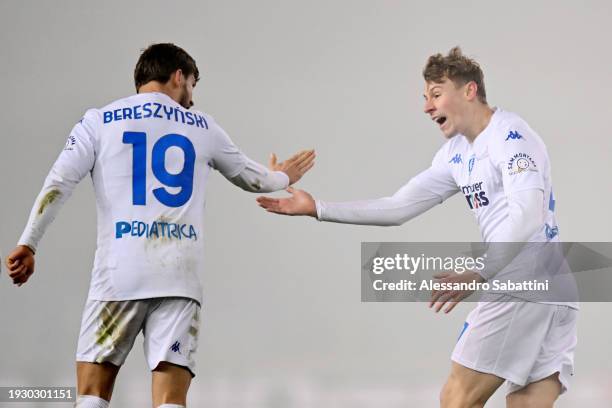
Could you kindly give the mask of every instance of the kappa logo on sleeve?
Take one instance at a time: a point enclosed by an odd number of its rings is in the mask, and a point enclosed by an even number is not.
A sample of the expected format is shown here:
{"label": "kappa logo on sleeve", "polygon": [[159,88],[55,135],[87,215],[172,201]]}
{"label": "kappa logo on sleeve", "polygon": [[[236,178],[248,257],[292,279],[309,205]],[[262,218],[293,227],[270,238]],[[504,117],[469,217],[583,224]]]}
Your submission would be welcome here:
{"label": "kappa logo on sleeve", "polygon": [[517,131],[510,131],[505,140],[505,141],[512,140],[517,140],[521,139],[525,140],[523,136]]}
{"label": "kappa logo on sleeve", "polygon": [[76,139],[74,136],[70,135],[67,140],[65,145],[64,150],[74,150],[74,146],[76,143]]}
{"label": "kappa logo on sleeve", "polygon": [[522,173],[528,171],[535,172],[539,171],[535,162],[528,154],[524,153],[518,153],[513,155],[508,162],[507,168],[508,170],[508,175],[514,175]]}

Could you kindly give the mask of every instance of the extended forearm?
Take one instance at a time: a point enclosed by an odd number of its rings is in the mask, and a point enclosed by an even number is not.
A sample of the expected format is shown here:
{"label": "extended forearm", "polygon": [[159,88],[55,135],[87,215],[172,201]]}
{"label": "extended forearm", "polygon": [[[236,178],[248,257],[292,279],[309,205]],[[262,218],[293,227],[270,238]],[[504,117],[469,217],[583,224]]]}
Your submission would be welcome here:
{"label": "extended forearm", "polygon": [[316,201],[317,213],[317,218],[322,221],[355,224],[361,225],[394,226],[400,225],[426,211],[442,201],[438,195],[432,193],[415,182],[411,181],[392,196],[378,199],[347,202],[334,202]]}
{"label": "extended forearm", "polygon": [[78,181],[71,181],[61,176],[53,169],[46,179],[44,185],[35,201],[25,228],[18,242],[19,245],[24,245],[36,251],[39,242],[49,225],[52,223],[64,202],[68,199],[75,187]]}
{"label": "extended forearm", "polygon": [[289,178],[285,173],[278,171],[272,171],[260,164],[252,160],[247,158],[246,165],[244,169],[236,176],[230,179],[232,183],[247,191],[260,193],[271,192],[282,190],[289,186]]}

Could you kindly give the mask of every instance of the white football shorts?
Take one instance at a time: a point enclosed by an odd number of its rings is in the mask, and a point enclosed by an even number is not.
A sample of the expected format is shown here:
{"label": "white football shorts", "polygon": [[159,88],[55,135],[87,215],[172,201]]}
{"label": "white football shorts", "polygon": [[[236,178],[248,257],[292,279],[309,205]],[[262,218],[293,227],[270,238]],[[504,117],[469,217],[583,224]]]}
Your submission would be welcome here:
{"label": "white football shorts", "polygon": [[528,302],[501,294],[500,301],[479,303],[475,309],[469,314],[453,351],[451,359],[461,365],[479,372],[492,374],[505,379],[508,385],[507,394],[517,391],[529,384],[543,379],[558,372],[563,394],[568,389],[570,378],[573,374],[574,351],[577,343],[577,310],[566,306]]}
{"label": "white football shorts", "polygon": [[186,367],[195,377],[195,361],[194,356],[197,350],[200,309],[199,303],[192,299],[176,297],[165,297],[136,300],[116,301],[107,301],[87,300],[84,310],[76,355],[76,361],[101,363],[108,362],[118,366],[122,365],[131,349],[138,334],[142,331],[144,338],[144,353],[149,367],[152,371],[163,361]]}

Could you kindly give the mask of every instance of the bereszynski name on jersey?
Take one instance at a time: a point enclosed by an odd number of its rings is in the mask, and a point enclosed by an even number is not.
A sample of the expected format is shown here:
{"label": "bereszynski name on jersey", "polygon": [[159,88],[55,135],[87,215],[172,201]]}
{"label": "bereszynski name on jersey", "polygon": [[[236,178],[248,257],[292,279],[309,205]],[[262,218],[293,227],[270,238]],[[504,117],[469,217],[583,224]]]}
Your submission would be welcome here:
{"label": "bereszynski name on jersey", "polygon": [[135,120],[155,118],[170,120],[183,124],[196,126],[202,128],[208,129],[208,124],[204,116],[200,114],[182,110],[182,109],[176,106],[170,106],[156,102],[145,102],[147,103],[124,107],[117,108],[110,110],[103,111],[103,123],[106,124],[114,121],[129,120]]}

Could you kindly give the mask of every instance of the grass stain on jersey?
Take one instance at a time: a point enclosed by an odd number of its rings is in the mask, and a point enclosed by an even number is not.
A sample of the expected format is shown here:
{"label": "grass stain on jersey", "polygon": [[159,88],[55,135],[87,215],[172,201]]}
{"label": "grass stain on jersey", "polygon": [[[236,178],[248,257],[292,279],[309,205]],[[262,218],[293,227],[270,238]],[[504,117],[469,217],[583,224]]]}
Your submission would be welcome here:
{"label": "grass stain on jersey", "polygon": [[39,215],[43,214],[44,210],[58,198],[63,194],[58,189],[54,189],[50,191],[41,199],[39,207],[38,212]]}
{"label": "grass stain on jersey", "polygon": [[[146,239],[151,242],[155,242],[166,243],[171,241],[171,240],[167,235],[169,234],[164,234],[158,233],[160,234],[155,234],[156,236],[151,235]],[[170,224],[174,223],[172,219],[168,217],[162,215],[157,218],[154,222],[158,224]]]}

